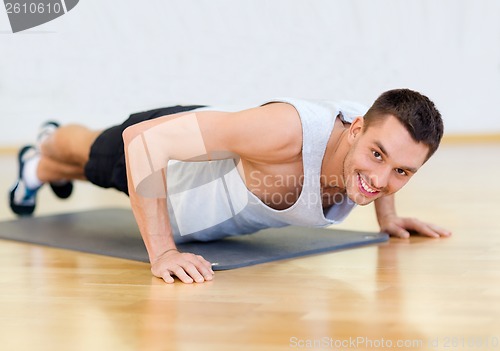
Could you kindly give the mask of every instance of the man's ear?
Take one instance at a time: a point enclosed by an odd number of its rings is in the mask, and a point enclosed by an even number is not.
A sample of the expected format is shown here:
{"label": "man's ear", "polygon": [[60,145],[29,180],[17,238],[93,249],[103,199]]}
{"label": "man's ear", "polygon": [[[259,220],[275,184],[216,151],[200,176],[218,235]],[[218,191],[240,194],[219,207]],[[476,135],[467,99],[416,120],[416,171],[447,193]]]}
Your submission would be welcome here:
{"label": "man's ear", "polygon": [[351,124],[350,128],[349,129],[348,140],[351,145],[362,135],[363,131],[364,121],[363,117],[356,117]]}

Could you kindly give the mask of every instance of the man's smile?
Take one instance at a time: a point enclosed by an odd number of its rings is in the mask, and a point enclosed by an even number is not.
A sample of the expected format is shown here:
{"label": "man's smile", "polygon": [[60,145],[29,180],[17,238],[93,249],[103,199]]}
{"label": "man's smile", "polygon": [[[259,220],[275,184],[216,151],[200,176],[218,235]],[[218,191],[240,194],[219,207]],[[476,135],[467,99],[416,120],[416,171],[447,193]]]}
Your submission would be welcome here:
{"label": "man's smile", "polygon": [[358,179],[358,187],[363,195],[367,196],[368,197],[372,197],[377,195],[381,192],[380,191],[373,188],[366,182],[362,176],[358,173],[357,175]]}

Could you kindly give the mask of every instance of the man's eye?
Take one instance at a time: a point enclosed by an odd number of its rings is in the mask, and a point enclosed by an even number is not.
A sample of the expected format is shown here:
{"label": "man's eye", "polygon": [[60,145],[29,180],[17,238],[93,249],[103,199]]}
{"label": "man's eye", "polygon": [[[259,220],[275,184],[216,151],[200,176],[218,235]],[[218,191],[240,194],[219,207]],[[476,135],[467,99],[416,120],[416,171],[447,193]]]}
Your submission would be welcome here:
{"label": "man's eye", "polygon": [[406,171],[402,169],[398,168],[397,167],[396,172],[400,175],[407,175]]}
{"label": "man's eye", "polygon": [[376,151],[374,151],[372,152],[375,158],[379,160],[383,159],[382,158],[382,155],[378,152]]}

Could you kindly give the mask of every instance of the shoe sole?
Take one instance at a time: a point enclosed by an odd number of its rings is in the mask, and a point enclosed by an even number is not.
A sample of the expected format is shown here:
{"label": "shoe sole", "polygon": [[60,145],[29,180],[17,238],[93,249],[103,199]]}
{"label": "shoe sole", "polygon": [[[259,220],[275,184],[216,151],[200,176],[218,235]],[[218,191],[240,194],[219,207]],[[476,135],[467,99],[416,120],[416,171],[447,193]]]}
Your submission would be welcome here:
{"label": "shoe sole", "polygon": [[9,202],[11,210],[16,214],[20,216],[27,216],[32,215],[35,209],[36,201],[34,205],[18,205],[14,203],[15,192],[19,186],[20,181],[22,174],[24,164],[22,158],[25,153],[34,146],[29,145],[23,147],[18,154],[19,170],[18,179],[16,183],[12,188],[9,195]]}

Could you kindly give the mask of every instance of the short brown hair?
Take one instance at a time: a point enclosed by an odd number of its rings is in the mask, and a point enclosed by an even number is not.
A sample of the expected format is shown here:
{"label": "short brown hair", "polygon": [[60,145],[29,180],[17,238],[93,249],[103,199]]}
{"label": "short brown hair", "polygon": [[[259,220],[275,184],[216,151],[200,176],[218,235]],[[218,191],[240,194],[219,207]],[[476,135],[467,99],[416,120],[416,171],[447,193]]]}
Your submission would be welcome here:
{"label": "short brown hair", "polygon": [[385,92],[377,98],[365,115],[364,120],[364,130],[374,123],[389,115],[396,117],[404,126],[416,142],[421,142],[429,147],[429,152],[426,160],[430,158],[437,149],[440,143],[443,133],[444,127],[440,112],[437,109],[432,101],[427,97],[415,91],[407,89],[393,89]]}

